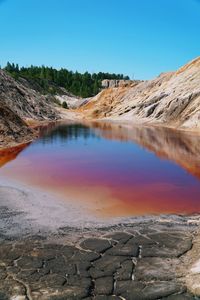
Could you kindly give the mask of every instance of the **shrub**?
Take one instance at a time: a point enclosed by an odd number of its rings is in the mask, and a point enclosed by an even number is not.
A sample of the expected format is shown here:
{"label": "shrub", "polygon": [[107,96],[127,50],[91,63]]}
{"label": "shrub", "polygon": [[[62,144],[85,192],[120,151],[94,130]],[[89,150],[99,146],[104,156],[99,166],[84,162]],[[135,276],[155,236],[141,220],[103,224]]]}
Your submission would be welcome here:
{"label": "shrub", "polygon": [[67,105],[66,101],[63,101],[62,106],[63,108],[68,109],[68,105]]}

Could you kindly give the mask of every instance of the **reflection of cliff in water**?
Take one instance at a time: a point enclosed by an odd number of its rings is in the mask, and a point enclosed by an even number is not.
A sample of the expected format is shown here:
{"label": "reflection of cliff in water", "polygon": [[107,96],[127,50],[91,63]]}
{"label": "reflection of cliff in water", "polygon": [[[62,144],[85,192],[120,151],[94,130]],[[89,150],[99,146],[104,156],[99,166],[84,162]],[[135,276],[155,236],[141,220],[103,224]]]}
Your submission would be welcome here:
{"label": "reflection of cliff in water", "polygon": [[17,156],[31,143],[26,143],[28,144],[23,144],[18,146],[6,149],[0,150],[0,167],[4,166],[7,163],[17,158]]}
{"label": "reflection of cliff in water", "polygon": [[109,139],[113,139],[123,141],[132,141],[138,144],[148,150],[154,153],[159,157],[163,159],[167,159],[172,161],[176,163],[193,175],[200,179],[200,135],[196,134],[197,133],[188,132],[161,127],[150,127],[142,126],[121,125],[114,123],[108,123],[94,122],[89,125],[95,130],[95,133],[105,138]]}

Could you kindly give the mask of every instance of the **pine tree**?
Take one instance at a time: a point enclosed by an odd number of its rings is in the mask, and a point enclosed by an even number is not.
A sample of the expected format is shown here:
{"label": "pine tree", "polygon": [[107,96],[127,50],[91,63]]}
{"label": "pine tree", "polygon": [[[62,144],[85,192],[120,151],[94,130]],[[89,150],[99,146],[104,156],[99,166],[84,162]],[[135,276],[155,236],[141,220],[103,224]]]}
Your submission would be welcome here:
{"label": "pine tree", "polygon": [[114,74],[100,72],[91,74],[88,71],[82,74],[77,71],[73,72],[63,68],[59,70],[55,69],[51,67],[45,67],[44,65],[40,67],[31,65],[30,67],[22,67],[20,68],[18,64],[16,64],[8,62],[4,69],[11,74],[14,78],[18,79],[19,76],[24,78],[28,80],[35,81],[40,87],[43,93],[47,93],[56,94],[60,87],[64,87],[68,91],[75,95],[80,96],[85,98],[90,97],[95,95],[99,92],[101,85],[101,81],[104,79],[124,79],[128,80],[130,78],[121,74]]}

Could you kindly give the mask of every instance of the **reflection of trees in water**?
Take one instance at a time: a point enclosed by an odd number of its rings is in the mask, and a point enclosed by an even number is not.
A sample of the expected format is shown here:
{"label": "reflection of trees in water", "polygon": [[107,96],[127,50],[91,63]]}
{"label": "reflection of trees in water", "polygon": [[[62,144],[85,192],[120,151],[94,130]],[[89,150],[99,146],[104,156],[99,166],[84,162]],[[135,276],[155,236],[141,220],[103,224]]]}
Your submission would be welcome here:
{"label": "reflection of trees in water", "polygon": [[44,136],[43,135],[42,142],[43,144],[52,143],[59,139],[60,140],[63,142],[65,142],[73,140],[77,140],[78,138],[82,138],[85,140],[92,137],[96,137],[96,136],[92,129],[88,127],[81,124],[63,124],[50,129],[50,130],[47,128],[46,132],[43,132]]}

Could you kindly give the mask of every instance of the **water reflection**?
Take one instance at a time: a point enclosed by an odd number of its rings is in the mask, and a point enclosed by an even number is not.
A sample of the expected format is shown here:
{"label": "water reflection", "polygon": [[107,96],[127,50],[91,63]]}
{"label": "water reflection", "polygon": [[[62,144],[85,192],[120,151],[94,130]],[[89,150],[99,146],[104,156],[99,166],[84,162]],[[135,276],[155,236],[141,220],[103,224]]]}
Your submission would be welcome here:
{"label": "water reflection", "polygon": [[129,141],[136,143],[149,151],[153,152],[155,155],[162,159],[166,159],[172,161],[176,163],[193,175],[200,179],[200,135],[194,132],[189,132],[167,128],[161,127],[151,127],[139,126],[123,125],[108,123],[93,122],[93,123],[87,125],[91,126],[94,129],[95,133],[105,138],[110,140]]}
{"label": "water reflection", "polygon": [[[193,175],[200,178],[200,135],[194,132],[189,132],[161,127],[155,127],[123,125],[115,123],[101,122],[85,122],[85,124],[64,123],[53,123],[53,122],[39,128],[39,135],[40,137],[39,142],[45,144],[53,144],[59,141],[68,143],[72,140],[76,140],[81,137],[85,140],[100,137],[110,140],[116,140],[124,142],[131,142],[136,143],[151,152],[152,152],[161,159],[167,159],[176,163]],[[8,162],[16,159],[20,152],[31,144],[29,143],[10,148],[1,150],[0,151],[0,168]]]}
{"label": "water reflection", "polygon": [[85,203],[95,211],[106,216],[114,215],[118,216],[149,213],[191,213],[200,211],[200,136],[196,134],[164,128],[113,124],[101,122],[83,123],[85,124],[61,123],[51,124],[40,129],[40,138],[28,146],[17,149],[9,149],[7,153],[0,154],[0,175],[7,176],[57,193],[67,199],[75,199]]}
{"label": "water reflection", "polygon": [[45,143],[55,143],[58,139],[62,142],[67,142],[75,139],[75,140],[79,138],[80,137],[84,138],[86,140],[90,138],[94,138],[95,134],[90,127],[86,126],[82,124],[67,124],[63,123],[59,124],[59,123],[53,126],[51,125],[40,129],[40,137],[42,137],[42,141]]}

